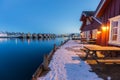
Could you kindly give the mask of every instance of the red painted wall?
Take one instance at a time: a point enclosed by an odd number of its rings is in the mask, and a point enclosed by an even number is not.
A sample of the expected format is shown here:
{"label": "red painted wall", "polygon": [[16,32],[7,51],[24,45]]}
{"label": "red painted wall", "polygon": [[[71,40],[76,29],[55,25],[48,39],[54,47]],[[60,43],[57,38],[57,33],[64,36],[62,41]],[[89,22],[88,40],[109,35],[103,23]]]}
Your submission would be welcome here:
{"label": "red painted wall", "polygon": [[[108,20],[107,24],[104,24],[104,26],[102,24],[100,32],[102,33],[97,33],[97,44],[103,46],[107,46],[108,45],[109,37],[109,32],[110,26],[110,22]],[[102,29],[102,27],[106,27],[105,29]]]}
{"label": "red painted wall", "polygon": [[101,44],[101,33],[97,33],[97,37],[96,44],[99,45]]}
{"label": "red painted wall", "polygon": [[[109,45],[108,44],[109,38],[109,34],[110,24],[109,19],[116,16],[120,15],[120,0],[112,0],[106,8],[103,13],[103,15],[101,15],[100,19],[101,19],[105,26],[109,28],[105,30],[107,31],[105,31],[101,29],[101,34],[98,34],[97,44],[99,44],[103,46]],[[101,26],[101,28],[102,28],[102,27]]]}
{"label": "red painted wall", "polygon": [[107,24],[109,18],[110,18],[120,15],[120,0],[112,0],[109,4],[104,11],[102,17],[101,15],[102,22]]}

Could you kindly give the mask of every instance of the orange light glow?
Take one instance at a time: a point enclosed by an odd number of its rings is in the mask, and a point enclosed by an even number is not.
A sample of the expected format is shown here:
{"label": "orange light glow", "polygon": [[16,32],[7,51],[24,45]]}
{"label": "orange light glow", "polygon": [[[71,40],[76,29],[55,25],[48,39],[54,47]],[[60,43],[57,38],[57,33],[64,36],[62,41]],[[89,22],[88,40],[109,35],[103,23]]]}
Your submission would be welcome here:
{"label": "orange light glow", "polygon": [[107,27],[105,26],[103,26],[102,29],[104,31],[106,31]]}
{"label": "orange light glow", "polygon": [[100,34],[101,32],[102,31],[97,31],[97,34]]}
{"label": "orange light glow", "polygon": [[102,26],[102,30],[104,31],[109,30],[109,27],[107,26]]}
{"label": "orange light glow", "polygon": [[83,33],[79,33],[82,35],[83,35]]}
{"label": "orange light glow", "polygon": [[105,28],[108,30],[109,30],[109,27]]}

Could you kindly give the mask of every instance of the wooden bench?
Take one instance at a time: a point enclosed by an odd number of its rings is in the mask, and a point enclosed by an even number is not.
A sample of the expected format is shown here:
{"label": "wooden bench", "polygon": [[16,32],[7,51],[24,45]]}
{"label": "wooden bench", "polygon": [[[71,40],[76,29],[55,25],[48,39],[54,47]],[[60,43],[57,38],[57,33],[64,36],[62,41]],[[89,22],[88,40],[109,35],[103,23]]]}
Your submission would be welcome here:
{"label": "wooden bench", "polygon": [[[89,58],[89,56],[92,57],[94,60],[96,60],[97,63],[99,63],[99,61],[101,62],[112,62],[112,61],[116,63],[120,61],[120,59],[118,59],[117,57],[119,56],[117,56],[120,51],[120,48],[119,47],[111,47],[111,46],[99,46],[99,45],[84,45],[84,48],[87,49],[87,50],[84,51],[88,51],[86,52],[86,57],[85,57],[87,59]],[[112,56],[107,56],[105,55],[105,57],[103,57],[103,60],[102,59],[101,60],[99,60],[99,57],[97,53],[99,50],[100,52],[105,52],[105,54],[107,54],[107,55],[111,55],[111,53],[113,53],[113,52],[117,52],[117,53],[114,53],[116,55],[116,59],[113,59],[113,57]],[[107,60],[107,57],[111,57],[111,60]],[[117,58],[118,60],[116,60]],[[105,58],[106,58],[106,59]]]}
{"label": "wooden bench", "polygon": [[84,48],[83,48],[79,50],[86,52],[88,50]]}
{"label": "wooden bench", "polygon": [[120,59],[98,59],[98,62],[101,63],[120,63]]}

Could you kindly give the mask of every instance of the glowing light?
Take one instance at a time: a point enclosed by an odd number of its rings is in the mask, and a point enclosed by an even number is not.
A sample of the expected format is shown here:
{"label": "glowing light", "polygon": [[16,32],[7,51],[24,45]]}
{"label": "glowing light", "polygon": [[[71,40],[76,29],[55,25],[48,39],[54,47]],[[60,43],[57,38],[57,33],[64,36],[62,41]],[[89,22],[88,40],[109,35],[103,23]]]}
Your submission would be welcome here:
{"label": "glowing light", "polygon": [[105,26],[103,26],[102,29],[104,31],[106,31],[107,27]]}
{"label": "glowing light", "polygon": [[83,34],[81,31],[80,35],[82,36]]}
{"label": "glowing light", "polygon": [[103,24],[102,29],[104,31],[109,30],[109,27],[108,26],[104,26]]}
{"label": "glowing light", "polygon": [[108,30],[109,30],[109,27],[105,28]]}
{"label": "glowing light", "polygon": [[101,32],[102,31],[97,31],[97,34],[100,34]]}

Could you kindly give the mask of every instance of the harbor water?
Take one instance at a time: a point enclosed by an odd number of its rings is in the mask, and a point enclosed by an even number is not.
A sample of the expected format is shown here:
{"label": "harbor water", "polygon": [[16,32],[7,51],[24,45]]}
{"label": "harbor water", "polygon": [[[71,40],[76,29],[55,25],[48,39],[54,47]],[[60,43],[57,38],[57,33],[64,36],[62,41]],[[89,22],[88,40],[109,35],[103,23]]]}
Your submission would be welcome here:
{"label": "harbor water", "polygon": [[49,54],[52,49],[53,49],[53,45],[56,44],[56,45],[60,45],[61,41],[63,41],[67,39],[65,38],[66,39],[62,38],[48,39],[26,39],[10,38],[0,38],[0,80],[31,80],[32,76],[38,67],[42,62],[43,61],[43,57],[45,54]]}

